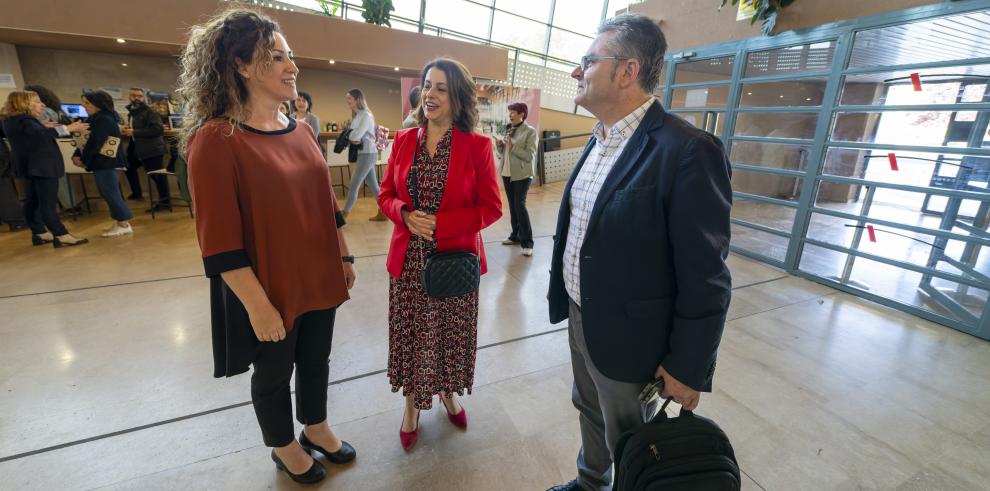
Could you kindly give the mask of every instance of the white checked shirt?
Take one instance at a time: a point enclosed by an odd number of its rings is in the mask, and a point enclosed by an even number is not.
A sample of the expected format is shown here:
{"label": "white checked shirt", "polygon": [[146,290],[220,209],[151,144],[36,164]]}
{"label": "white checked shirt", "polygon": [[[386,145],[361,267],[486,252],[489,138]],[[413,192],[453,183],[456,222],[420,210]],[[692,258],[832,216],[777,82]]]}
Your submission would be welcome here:
{"label": "white checked shirt", "polygon": [[576,304],[581,305],[580,282],[580,251],[584,242],[591,214],[603,184],[627,143],[639,126],[644,116],[656,99],[651,98],[613,126],[606,135],[602,122],[597,124],[593,131],[596,143],[579,172],[570,190],[570,221],[563,258],[563,276],[567,293]]}

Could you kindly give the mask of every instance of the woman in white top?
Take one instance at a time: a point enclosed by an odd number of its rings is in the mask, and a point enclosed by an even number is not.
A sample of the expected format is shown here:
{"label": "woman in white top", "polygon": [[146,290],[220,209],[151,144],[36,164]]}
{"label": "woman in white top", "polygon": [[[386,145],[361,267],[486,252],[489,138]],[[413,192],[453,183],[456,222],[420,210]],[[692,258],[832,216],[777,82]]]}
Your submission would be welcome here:
{"label": "woman in white top", "polygon": [[[352,113],[349,138],[351,145],[359,145],[356,171],[352,174],[346,203],[342,212],[346,218],[356,203],[362,181],[364,181],[375,197],[379,194],[380,189],[375,168],[378,158],[378,152],[375,144],[377,127],[373,114],[368,107],[363,92],[359,89],[348,90],[345,100]],[[383,221],[387,220],[379,209],[376,216],[372,217],[370,221]]]}

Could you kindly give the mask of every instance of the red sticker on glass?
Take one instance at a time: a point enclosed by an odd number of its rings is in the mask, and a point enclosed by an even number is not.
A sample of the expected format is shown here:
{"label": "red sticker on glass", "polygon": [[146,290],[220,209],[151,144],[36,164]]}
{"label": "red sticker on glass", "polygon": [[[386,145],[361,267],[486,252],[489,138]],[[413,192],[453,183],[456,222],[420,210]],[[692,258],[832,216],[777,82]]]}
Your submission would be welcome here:
{"label": "red sticker on glass", "polygon": [[875,230],[873,226],[871,225],[867,225],[867,229],[870,241],[875,243],[876,241],[877,243],[876,237]]}
{"label": "red sticker on glass", "polygon": [[910,77],[914,90],[918,92],[922,91],[922,86],[920,77],[919,73],[911,73]]}
{"label": "red sticker on glass", "polygon": [[897,160],[895,153],[888,153],[888,158],[890,165],[890,167],[892,171],[899,171]]}

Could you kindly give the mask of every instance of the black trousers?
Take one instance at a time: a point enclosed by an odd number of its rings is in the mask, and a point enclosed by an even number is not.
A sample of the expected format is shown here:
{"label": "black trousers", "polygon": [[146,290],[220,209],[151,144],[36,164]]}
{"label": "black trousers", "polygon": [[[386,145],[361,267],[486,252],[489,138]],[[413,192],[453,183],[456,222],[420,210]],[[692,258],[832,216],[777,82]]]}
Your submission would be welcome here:
{"label": "black trousers", "polygon": [[26,222],[23,208],[19,200],[12,178],[8,177],[0,177],[0,221],[9,225],[21,225]]}
{"label": "black trousers", "polygon": [[64,235],[68,233],[58,216],[57,210],[58,178],[27,177],[26,199],[24,205],[24,216],[34,235],[43,234],[46,230],[57,236]]}
{"label": "black trousers", "polygon": [[[164,156],[153,157],[146,159],[140,159],[130,146],[127,155],[128,164],[125,173],[130,188],[132,196],[142,196],[143,193],[138,172],[139,167],[144,167],[145,171],[150,171],[159,170],[165,167],[164,162]],[[168,205],[170,192],[167,176],[161,175],[152,175],[151,178],[157,189],[159,198],[158,202],[164,205]]]}
{"label": "black trousers", "polygon": [[328,361],[331,347],[336,308],[327,310],[308,312],[298,317],[293,328],[281,342],[261,342],[254,364],[254,370],[251,380],[251,393],[253,405],[261,428],[265,445],[269,447],[282,447],[292,442],[295,437],[292,416],[291,392],[289,383],[295,365],[296,418],[300,423],[307,425],[319,423],[327,419],[327,398],[329,371]]}
{"label": "black trousers", "polygon": [[509,204],[512,231],[509,239],[520,243],[522,248],[533,248],[534,243],[530,219],[526,205],[526,201],[529,188],[533,178],[531,178],[515,181],[511,181],[509,177],[503,177],[503,181]]}

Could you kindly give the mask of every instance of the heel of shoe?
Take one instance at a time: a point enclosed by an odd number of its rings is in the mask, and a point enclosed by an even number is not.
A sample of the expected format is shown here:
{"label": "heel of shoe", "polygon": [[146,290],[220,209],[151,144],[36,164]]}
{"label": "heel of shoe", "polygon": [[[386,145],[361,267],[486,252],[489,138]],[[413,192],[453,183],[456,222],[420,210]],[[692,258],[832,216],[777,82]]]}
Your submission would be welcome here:
{"label": "heel of shoe", "polygon": [[417,417],[416,428],[410,432],[406,432],[401,429],[401,424],[400,427],[399,435],[400,437],[400,442],[404,450],[409,451],[415,444],[418,439],[419,423],[419,419],[421,412],[417,413]]}
{"label": "heel of shoe", "polygon": [[467,429],[467,425],[468,421],[467,418],[466,409],[462,404],[461,411],[457,414],[452,414],[448,411],[447,414],[449,421],[456,426],[462,429]]}

